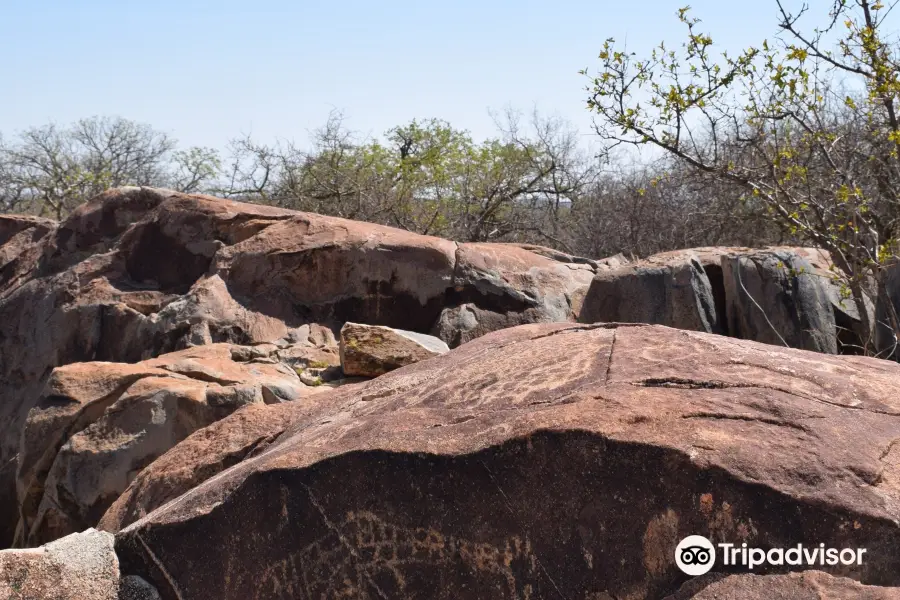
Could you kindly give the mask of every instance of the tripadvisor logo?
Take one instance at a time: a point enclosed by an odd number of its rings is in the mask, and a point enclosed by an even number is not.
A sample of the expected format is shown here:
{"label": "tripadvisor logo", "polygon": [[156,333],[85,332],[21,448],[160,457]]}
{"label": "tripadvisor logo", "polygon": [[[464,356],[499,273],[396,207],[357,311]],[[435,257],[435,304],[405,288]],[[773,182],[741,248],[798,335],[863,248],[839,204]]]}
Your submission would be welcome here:
{"label": "tripadvisor logo", "polygon": [[675,562],[681,571],[692,576],[702,575],[710,571],[718,559],[726,566],[743,566],[751,570],[760,565],[785,566],[816,566],[861,565],[867,549],[859,548],[830,548],[822,544],[815,546],[805,546],[801,544],[787,548],[753,548],[744,543],[739,546],[731,543],[717,543],[718,550],[707,538],[697,535],[691,535],[680,541],[675,550]]}
{"label": "tripadvisor logo", "polygon": [[675,558],[677,566],[685,573],[692,576],[698,576],[706,573],[715,565],[715,549],[713,545],[707,538],[697,535],[692,535],[683,539],[677,546],[675,552]]}

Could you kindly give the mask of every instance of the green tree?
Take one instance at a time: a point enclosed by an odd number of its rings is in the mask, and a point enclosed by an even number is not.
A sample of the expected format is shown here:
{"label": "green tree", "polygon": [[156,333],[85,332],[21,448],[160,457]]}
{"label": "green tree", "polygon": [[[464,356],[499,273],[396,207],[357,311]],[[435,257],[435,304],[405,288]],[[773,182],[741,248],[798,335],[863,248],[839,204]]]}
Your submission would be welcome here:
{"label": "green tree", "polygon": [[535,118],[531,132],[526,132],[511,112],[497,137],[477,144],[468,133],[437,119],[411,122],[388,130],[383,139],[362,139],[344,128],[341,115],[334,113],[324,127],[313,134],[312,148],[306,151],[289,141],[267,146],[246,137],[233,142],[229,180],[222,194],[249,200],[256,199],[281,206],[391,225],[415,232],[468,241],[505,240],[512,241],[557,240],[558,214],[587,181],[589,171],[576,147],[574,134],[559,121]]}
{"label": "green tree", "polygon": [[[588,108],[596,114],[595,128],[609,150],[618,145],[652,146],[675,158],[699,181],[723,181],[743,189],[745,202],[762,206],[771,219],[790,233],[830,252],[846,291],[866,320],[868,299],[879,295],[886,310],[878,326],[890,331],[892,353],[900,332],[895,306],[886,299],[889,270],[897,262],[900,227],[900,130],[896,104],[900,86],[900,62],[885,21],[891,7],[871,0],[835,0],[817,27],[811,27],[806,6],[794,15],[776,0],[780,31],[777,38],[734,55],[714,53],[713,39],[685,7],[677,14],[686,31],[686,41],[676,50],[661,44],[643,59],[608,39],[599,55],[600,71],[590,76]],[[861,342],[875,352],[876,324],[869,322],[867,339]]]}

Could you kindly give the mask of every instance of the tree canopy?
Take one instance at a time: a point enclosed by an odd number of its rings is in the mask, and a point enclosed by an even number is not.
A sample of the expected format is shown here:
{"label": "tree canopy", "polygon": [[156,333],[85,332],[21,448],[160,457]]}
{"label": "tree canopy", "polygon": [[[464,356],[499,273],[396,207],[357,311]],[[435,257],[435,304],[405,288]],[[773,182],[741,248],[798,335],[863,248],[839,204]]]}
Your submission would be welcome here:
{"label": "tree canopy", "polygon": [[[831,252],[846,294],[854,300],[863,316],[868,300],[884,294],[888,270],[897,261],[900,230],[900,126],[896,106],[900,85],[900,54],[887,26],[893,5],[867,0],[835,0],[814,26],[808,5],[790,13],[781,0],[775,0],[780,35],[733,56],[715,52],[714,39],[686,6],[676,14],[685,32],[685,41],[675,49],[663,43],[642,57],[609,38],[599,54],[599,72],[590,76],[588,107],[596,116],[596,130],[608,150],[623,145],[659,149],[698,181],[715,181],[741,190],[742,203],[759,207],[769,219],[793,236]],[[895,309],[889,301],[879,327],[889,329],[895,345],[900,328]],[[874,342],[877,324],[869,323],[869,346]]]}

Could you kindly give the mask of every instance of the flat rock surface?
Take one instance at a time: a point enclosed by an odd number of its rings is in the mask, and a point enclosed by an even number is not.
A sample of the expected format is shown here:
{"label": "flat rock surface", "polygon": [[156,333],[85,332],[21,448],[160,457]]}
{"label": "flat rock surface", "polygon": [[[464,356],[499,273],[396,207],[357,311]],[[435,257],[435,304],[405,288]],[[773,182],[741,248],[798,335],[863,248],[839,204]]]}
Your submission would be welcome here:
{"label": "flat rock surface", "polygon": [[335,391],[329,401],[303,415],[262,451],[221,472],[117,533],[116,547],[125,574],[143,576],[167,599],[217,598],[230,599],[350,597],[369,598],[660,598],[677,592],[687,579],[671,560],[678,541],[689,534],[760,547],[785,547],[799,544],[867,548],[867,559],[859,566],[824,567],[831,575],[848,577],[867,585],[900,586],[900,365],[866,358],[831,356],[657,326],[544,324],[524,326],[487,335],[443,356],[402,368],[356,388]]}

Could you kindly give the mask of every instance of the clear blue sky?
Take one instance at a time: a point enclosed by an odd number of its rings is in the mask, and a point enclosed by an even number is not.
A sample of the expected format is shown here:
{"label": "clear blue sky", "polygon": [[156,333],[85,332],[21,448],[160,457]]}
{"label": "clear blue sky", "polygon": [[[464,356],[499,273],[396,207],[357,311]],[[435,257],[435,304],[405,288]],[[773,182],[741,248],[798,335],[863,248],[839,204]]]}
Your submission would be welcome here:
{"label": "clear blue sky", "polygon": [[[0,131],[7,135],[25,127],[55,121],[62,124],[90,115],[118,115],[149,124],[178,138],[183,145],[204,145],[223,148],[229,139],[245,131],[264,141],[279,137],[306,140],[307,132],[323,124],[332,108],[343,110],[350,128],[377,135],[412,118],[440,117],[482,139],[495,131],[487,109],[518,108],[563,116],[589,136],[591,118],[584,107],[586,81],[576,71],[597,65],[596,56],[605,38],[627,39],[629,48],[641,53],[662,39],[679,42],[683,33],[673,14],[688,0],[574,0],[536,1],[456,0],[448,2],[389,0],[383,2],[275,0],[238,1],[4,0],[0,24],[0,83]],[[696,0],[690,4],[715,37],[734,50],[775,33],[774,0]]]}

